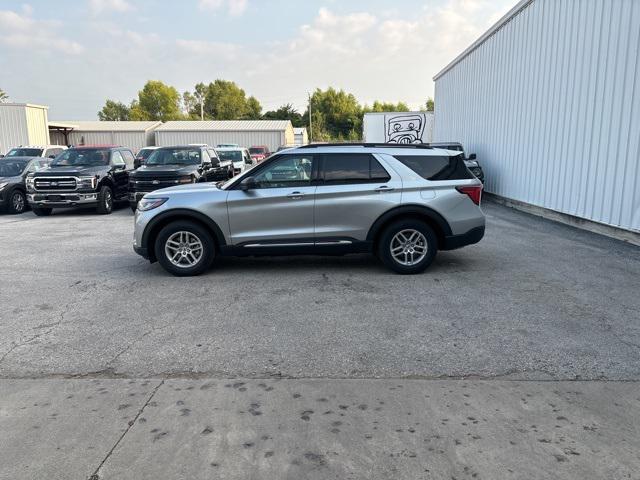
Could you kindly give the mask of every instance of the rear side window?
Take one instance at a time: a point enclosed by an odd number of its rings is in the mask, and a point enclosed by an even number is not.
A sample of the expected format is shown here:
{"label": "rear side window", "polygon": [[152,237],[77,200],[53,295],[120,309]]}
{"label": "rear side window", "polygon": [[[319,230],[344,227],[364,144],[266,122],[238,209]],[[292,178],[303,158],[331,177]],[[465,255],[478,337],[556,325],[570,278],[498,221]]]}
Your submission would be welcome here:
{"label": "rear side window", "polygon": [[368,183],[377,182],[385,182],[391,179],[389,174],[372,155],[366,154],[360,154],[338,153],[336,154],[327,154],[323,156],[323,175],[324,183],[333,185],[338,184]]}
{"label": "rear side window", "polygon": [[467,169],[464,163],[463,155],[459,155],[450,157],[444,156],[419,156],[397,155],[393,157],[425,179],[434,181],[439,180],[447,180],[470,179],[475,178],[471,172]]}
{"label": "rear side window", "polygon": [[128,150],[123,150],[121,152],[125,162],[128,168],[134,168],[134,164],[135,160],[133,153]]}

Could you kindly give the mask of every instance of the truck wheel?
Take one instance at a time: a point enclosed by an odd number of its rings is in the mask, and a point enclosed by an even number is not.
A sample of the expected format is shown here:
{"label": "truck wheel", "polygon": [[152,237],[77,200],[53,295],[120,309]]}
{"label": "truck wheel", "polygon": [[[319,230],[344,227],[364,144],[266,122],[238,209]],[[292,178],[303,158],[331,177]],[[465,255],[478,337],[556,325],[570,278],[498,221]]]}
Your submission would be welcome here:
{"label": "truck wheel", "polygon": [[26,208],[26,198],[24,193],[20,190],[14,190],[11,194],[9,199],[8,210],[10,214],[20,214],[24,212]]}
{"label": "truck wheel", "polygon": [[408,219],[395,222],[388,226],[382,233],[378,246],[378,256],[386,266],[397,273],[404,274],[415,274],[423,272],[432,262],[437,252],[437,238],[432,229],[425,223],[419,220]]}
{"label": "truck wheel", "polygon": [[215,243],[210,233],[203,227],[193,222],[182,220],[171,223],[163,228],[156,238],[154,247],[156,257],[164,269],[175,276],[193,276],[201,274],[209,269],[215,257]]}
{"label": "truck wheel", "polygon": [[52,208],[44,208],[32,207],[32,209],[33,213],[37,216],[49,216],[52,212]]}
{"label": "truck wheel", "polygon": [[102,214],[111,214],[113,207],[113,192],[109,186],[102,186],[98,195],[98,200],[97,213]]}

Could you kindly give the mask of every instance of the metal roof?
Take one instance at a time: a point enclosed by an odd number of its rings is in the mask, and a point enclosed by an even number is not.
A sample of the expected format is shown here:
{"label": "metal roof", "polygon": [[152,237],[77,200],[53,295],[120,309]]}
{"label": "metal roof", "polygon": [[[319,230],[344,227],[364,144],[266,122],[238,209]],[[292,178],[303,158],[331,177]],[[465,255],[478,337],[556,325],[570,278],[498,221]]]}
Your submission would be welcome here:
{"label": "metal roof", "polygon": [[49,122],[52,126],[61,125],[73,126],[76,131],[87,131],[91,132],[104,131],[147,131],[161,125],[161,121],[54,121]]}
{"label": "metal roof", "polygon": [[290,120],[213,120],[211,121],[169,121],[157,128],[157,131],[283,131],[293,127]]}
{"label": "metal roof", "polygon": [[488,30],[479,38],[474,42],[452,61],[433,77],[434,82],[435,81],[446,73],[480,46],[494,34],[517,15],[531,4],[535,0],[521,0],[510,10]]}
{"label": "metal roof", "polygon": [[46,106],[37,104],[25,103],[5,102],[0,102],[0,106],[13,106],[37,108],[43,109],[47,109],[50,107]]}

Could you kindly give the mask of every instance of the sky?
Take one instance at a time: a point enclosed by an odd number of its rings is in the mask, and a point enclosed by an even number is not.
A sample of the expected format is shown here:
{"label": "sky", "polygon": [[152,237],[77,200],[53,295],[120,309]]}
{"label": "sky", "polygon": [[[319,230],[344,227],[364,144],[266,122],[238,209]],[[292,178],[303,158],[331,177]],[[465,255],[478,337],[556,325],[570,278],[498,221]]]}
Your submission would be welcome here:
{"label": "sky", "polygon": [[233,81],[260,101],[265,111],[290,103],[301,111],[305,110],[307,94],[318,88],[337,87],[354,94],[360,102],[370,104],[375,100],[394,102],[404,101],[416,109],[435,93],[432,77],[497,21],[515,4],[516,0],[132,0],[34,0],[27,2],[0,0],[0,86],[14,102],[27,102],[48,105],[50,120],[94,120],[107,98],[129,103],[148,79],[160,80],[176,87],[179,91],[192,90],[195,84],[220,78]]}

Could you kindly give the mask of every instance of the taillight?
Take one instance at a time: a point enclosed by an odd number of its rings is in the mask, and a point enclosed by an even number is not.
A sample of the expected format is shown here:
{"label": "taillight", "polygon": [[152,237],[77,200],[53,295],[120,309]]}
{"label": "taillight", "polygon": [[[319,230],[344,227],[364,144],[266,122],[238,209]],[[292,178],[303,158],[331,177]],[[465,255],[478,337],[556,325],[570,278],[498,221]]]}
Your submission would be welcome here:
{"label": "taillight", "polygon": [[461,186],[455,187],[460,193],[465,194],[477,205],[480,205],[481,195],[483,187],[480,183],[480,185],[465,186]]}

